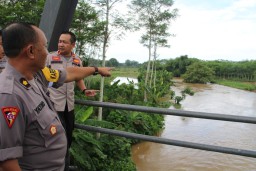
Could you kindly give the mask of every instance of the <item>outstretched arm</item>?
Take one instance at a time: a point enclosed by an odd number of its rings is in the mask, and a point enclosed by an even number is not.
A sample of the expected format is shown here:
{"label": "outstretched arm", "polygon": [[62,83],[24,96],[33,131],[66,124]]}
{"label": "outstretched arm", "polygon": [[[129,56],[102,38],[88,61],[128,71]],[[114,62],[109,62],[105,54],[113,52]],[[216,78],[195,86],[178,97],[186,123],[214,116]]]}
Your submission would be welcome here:
{"label": "outstretched arm", "polygon": [[107,77],[111,76],[110,70],[111,72],[112,68],[106,67],[75,67],[68,67],[66,68],[67,74],[65,82],[66,82],[78,81],[88,76],[93,75],[96,71],[96,69],[98,69],[98,73],[102,76]]}

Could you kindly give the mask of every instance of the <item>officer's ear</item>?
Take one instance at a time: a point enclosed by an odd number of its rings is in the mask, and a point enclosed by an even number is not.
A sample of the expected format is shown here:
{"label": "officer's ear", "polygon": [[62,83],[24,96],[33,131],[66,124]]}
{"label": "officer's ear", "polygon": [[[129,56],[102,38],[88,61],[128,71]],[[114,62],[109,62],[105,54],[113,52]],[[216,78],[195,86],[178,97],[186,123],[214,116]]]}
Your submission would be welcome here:
{"label": "officer's ear", "polygon": [[29,58],[33,59],[34,57],[34,49],[33,45],[30,45],[26,47],[26,52]]}

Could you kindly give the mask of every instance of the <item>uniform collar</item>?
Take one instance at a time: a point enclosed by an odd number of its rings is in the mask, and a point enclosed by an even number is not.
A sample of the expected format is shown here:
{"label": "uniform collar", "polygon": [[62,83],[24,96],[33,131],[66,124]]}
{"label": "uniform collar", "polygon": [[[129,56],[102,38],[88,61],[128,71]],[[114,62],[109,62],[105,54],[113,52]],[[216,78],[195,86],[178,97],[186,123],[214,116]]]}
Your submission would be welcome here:
{"label": "uniform collar", "polygon": [[[76,56],[75,53],[71,52],[71,57],[74,58]],[[57,54],[60,56],[66,57],[62,55],[61,55],[58,49]]]}
{"label": "uniform collar", "polygon": [[7,62],[6,65],[4,72],[10,77],[13,77],[14,79],[15,80],[21,84],[24,88],[29,89],[31,88],[31,86],[22,74],[18,71],[12,66]]}

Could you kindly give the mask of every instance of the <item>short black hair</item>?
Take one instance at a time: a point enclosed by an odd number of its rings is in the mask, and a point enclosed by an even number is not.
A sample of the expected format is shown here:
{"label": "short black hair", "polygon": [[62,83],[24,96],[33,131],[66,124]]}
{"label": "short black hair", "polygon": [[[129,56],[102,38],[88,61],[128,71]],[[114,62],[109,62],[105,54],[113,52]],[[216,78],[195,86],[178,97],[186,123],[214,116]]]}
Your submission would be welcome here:
{"label": "short black hair", "polygon": [[3,46],[6,56],[12,58],[10,57],[15,57],[19,55],[22,49],[31,43],[34,44],[37,42],[37,34],[34,28],[33,29],[34,24],[15,22],[17,23],[12,23],[2,30],[2,38]]}
{"label": "short black hair", "polygon": [[75,43],[76,41],[76,36],[73,32],[69,31],[64,31],[60,33],[63,34],[69,34],[71,36],[70,41],[71,43]]}
{"label": "short black hair", "polygon": [[2,36],[2,30],[0,30],[0,36]]}

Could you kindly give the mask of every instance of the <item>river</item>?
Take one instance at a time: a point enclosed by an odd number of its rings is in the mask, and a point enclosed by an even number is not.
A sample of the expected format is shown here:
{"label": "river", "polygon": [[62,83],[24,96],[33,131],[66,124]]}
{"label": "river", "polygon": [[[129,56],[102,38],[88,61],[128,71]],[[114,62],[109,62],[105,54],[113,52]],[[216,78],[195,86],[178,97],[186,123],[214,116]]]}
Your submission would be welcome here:
{"label": "river", "polygon": [[[136,165],[138,171],[256,171],[256,159],[254,158],[219,153],[166,145],[148,142],[142,142],[132,147],[132,158]],[[165,128],[160,136],[161,137],[176,140],[188,141],[198,143],[250,150],[256,151],[256,125],[252,124],[240,123],[202,119],[173,116],[165,116]],[[183,83],[179,80],[176,80],[176,86],[171,88],[178,94],[186,86],[190,87],[196,92],[194,96],[187,95],[185,99],[181,102],[182,110],[196,111],[203,112],[235,115],[256,117],[256,93],[236,89],[214,84],[209,84],[205,85],[201,84],[187,84]]]}

